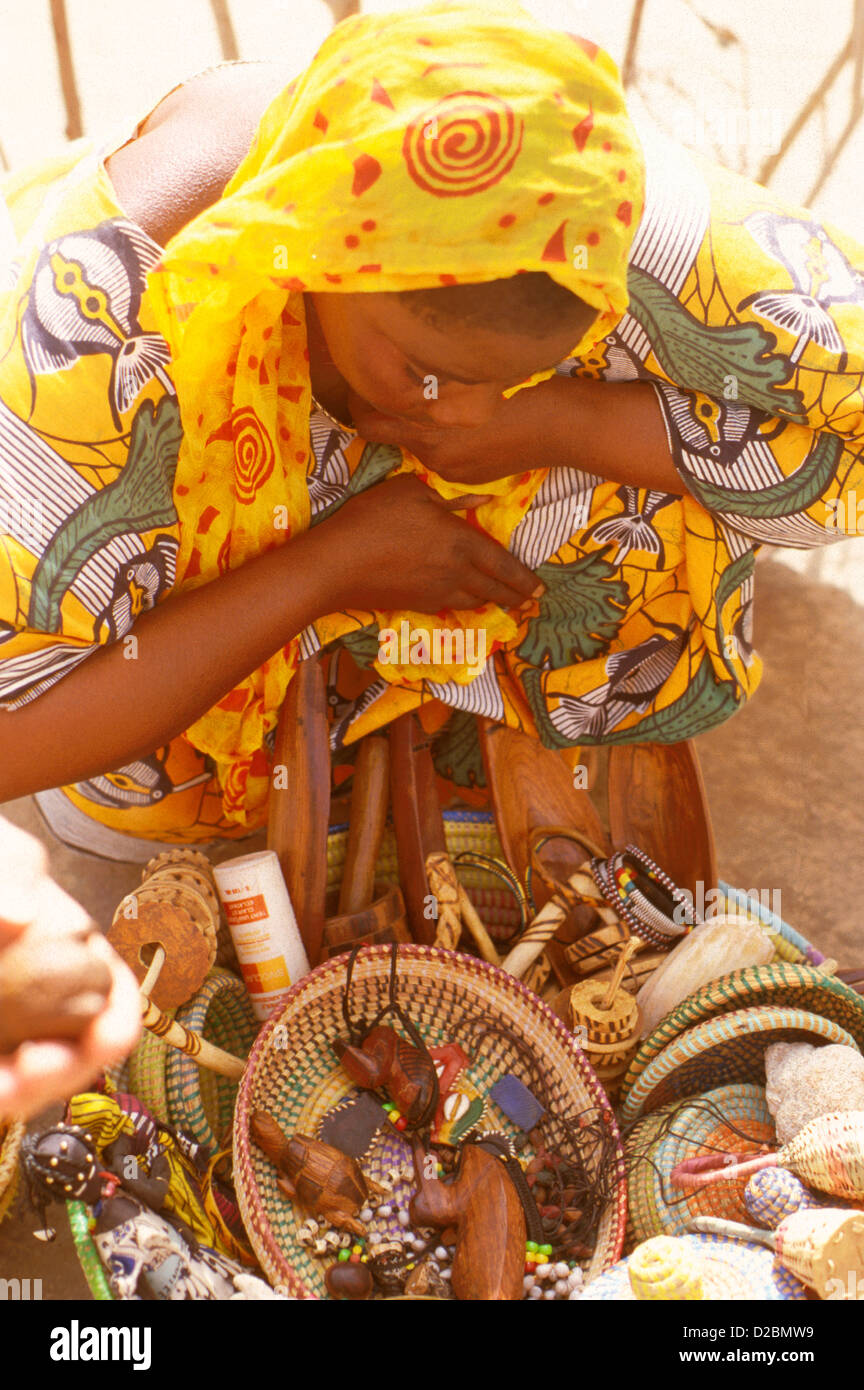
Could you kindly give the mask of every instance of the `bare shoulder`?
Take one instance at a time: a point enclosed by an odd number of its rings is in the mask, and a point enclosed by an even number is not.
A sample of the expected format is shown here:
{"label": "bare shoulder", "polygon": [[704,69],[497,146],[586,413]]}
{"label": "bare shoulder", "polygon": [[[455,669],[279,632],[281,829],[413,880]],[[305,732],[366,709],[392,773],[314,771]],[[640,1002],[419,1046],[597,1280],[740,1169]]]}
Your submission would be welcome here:
{"label": "bare shoulder", "polygon": [[200,75],[164,98],[143,124],[137,138],[112,155],[105,165],[125,212],[162,246],[203,210],[215,203],[248,151],[259,120],[272,99],[291,81],[296,72],[276,63],[252,63],[218,67]]}

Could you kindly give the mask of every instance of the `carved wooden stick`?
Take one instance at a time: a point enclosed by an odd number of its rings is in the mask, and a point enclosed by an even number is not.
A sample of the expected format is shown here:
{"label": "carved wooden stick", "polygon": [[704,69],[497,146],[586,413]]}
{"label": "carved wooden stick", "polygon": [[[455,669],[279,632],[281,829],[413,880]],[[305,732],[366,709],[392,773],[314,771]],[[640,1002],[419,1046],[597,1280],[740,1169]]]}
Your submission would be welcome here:
{"label": "carved wooden stick", "polygon": [[555,893],[536,915],[502,963],[502,968],[518,978],[522,977],[528,968],[555,934],[566,918],[571,905],[567,900],[566,891],[570,890],[579,900],[589,901],[606,924],[617,926],[618,920],[611,908],[606,904],[587,868],[587,860],[580,870],[570,876],[566,888]]}
{"label": "carved wooden stick", "polygon": [[245,1069],[245,1062],[211,1043],[167,1015],[153,1003],[149,995],[155,985],[166,959],[165,949],[160,944],[156,949],[141,985],[142,1022],[150,1031],[181,1052],[196,1059],[200,1064],[229,1078],[239,1080]]}
{"label": "carved wooden stick", "polygon": [[437,900],[438,915],[435,944],[456,950],[464,928],[470,932],[483,958],[491,964],[499,965],[498,952],[465,889],[459,882],[454,865],[447,854],[438,851],[426,856],[426,871],[430,890]]}
{"label": "carved wooden stick", "polygon": [[348,841],[338,904],[338,914],[347,915],[361,911],[369,906],[374,896],[375,869],[387,818],[389,790],[389,745],[385,735],[369,734],[361,741],[355,761]]}

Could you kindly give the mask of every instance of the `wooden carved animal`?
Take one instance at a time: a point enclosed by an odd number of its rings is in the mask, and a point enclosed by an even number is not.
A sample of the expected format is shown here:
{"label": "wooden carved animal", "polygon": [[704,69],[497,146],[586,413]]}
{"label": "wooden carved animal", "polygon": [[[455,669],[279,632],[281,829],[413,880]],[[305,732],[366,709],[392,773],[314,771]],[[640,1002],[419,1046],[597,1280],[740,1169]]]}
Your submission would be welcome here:
{"label": "wooden carved animal", "polygon": [[383,1191],[379,1186],[366,1178],[356,1161],[332,1146],[299,1133],[287,1138],[278,1123],[265,1111],[257,1110],[251,1116],[250,1129],[253,1139],[283,1174],[277,1181],[280,1191],[315,1215],[319,1215],[335,1227],[365,1238],[366,1228],[355,1214],[368,1203],[369,1193]]}
{"label": "wooden carved animal", "polygon": [[414,1228],[428,1226],[455,1230],[456,1250],[452,1266],[451,1289],[458,1299],[476,1301],[515,1301],[522,1298],[526,1234],[524,1210],[513,1183],[501,1160],[476,1145],[468,1145],[464,1150],[454,1179],[426,1178],[427,1156],[422,1145],[414,1144],[414,1161],[418,1188],[408,1208]]}
{"label": "wooden carved animal", "polygon": [[405,1128],[415,1127],[431,1119],[438,1099],[437,1075],[431,1058],[386,1026],[379,1025],[370,1032],[358,1049],[339,1040],[332,1045],[336,1054],[350,1077],[364,1089],[384,1088],[406,1122]]}

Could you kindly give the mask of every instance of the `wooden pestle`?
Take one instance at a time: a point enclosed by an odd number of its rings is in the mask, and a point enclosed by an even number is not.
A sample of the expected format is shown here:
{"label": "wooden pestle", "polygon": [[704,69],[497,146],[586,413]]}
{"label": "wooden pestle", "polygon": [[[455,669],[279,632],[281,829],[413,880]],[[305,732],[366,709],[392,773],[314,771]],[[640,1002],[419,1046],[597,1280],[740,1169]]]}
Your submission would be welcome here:
{"label": "wooden pestle", "polygon": [[437,789],[435,769],[424,732],[415,714],[408,712],[390,725],[390,765],[391,799],[397,847],[400,883],[406,906],[409,924],[414,940],[423,944],[432,944],[435,938],[436,920],[426,915],[427,899],[431,892],[426,871],[427,857],[434,852],[447,853],[443,819]]}
{"label": "wooden pestle", "polygon": [[320,958],[326,906],[327,852],[330,800],[330,756],[324,675],[318,656],[300,662],[287,690],[279,718],[274,748],[274,769],[283,768],[287,771],[287,786],[271,788],[268,828],[268,845],[278,856],[310,965],[316,966]]}
{"label": "wooden pestle", "polygon": [[376,865],[384,832],[388,808],[390,759],[388,738],[382,734],[369,734],[361,741],[355,762],[347,848],[338,905],[339,915],[348,915],[366,909],[373,902]]}

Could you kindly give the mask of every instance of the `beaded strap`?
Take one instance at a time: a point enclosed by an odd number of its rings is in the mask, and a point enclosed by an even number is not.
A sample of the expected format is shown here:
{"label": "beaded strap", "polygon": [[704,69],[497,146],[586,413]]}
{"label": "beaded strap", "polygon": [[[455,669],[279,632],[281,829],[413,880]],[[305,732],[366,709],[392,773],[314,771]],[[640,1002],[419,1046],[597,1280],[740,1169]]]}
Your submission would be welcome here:
{"label": "beaded strap", "polygon": [[109,1284],[105,1270],[90,1233],[90,1216],[88,1207],[82,1202],[69,1200],[66,1204],[68,1219],[77,1255],[86,1280],[94,1299],[98,1301],[115,1301]]}
{"label": "beaded strap", "polygon": [[[646,854],[634,845],[628,845],[606,859],[594,858],[590,861],[591,873],[605,899],[636,936],[660,950],[669,950],[696,925],[698,920],[687,894]],[[633,870],[636,866],[650,881],[666,891],[676,909],[683,910],[684,920],[680,924],[639,889]]]}

